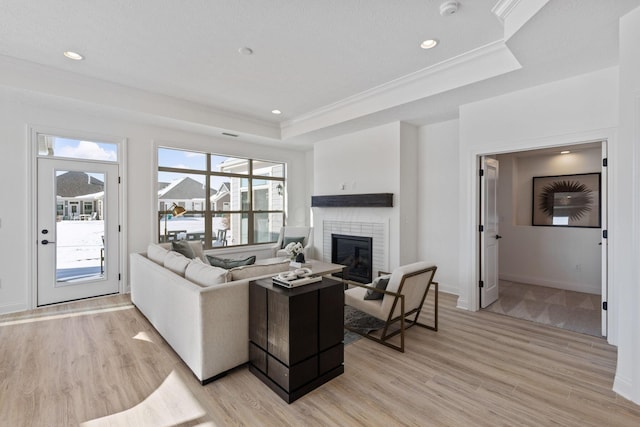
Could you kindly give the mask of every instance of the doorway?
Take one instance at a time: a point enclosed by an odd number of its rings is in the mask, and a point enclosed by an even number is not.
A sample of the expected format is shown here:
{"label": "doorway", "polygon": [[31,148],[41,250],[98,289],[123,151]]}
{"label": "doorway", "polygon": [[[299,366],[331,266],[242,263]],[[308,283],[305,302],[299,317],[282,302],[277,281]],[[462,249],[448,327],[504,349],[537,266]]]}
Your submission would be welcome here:
{"label": "doorway", "polygon": [[[598,141],[576,145],[493,155],[500,165],[497,193],[497,215],[499,228],[492,231],[503,239],[493,239],[498,252],[499,290],[495,293],[496,301],[483,300],[486,294],[480,286],[478,307],[488,310],[597,336],[607,336],[606,310],[607,286],[607,268],[606,217],[607,208],[606,185],[607,180],[606,155],[606,142]],[[584,226],[576,221],[567,225],[561,205],[556,209],[553,224],[543,225],[537,223],[539,195],[535,195],[534,183],[544,176],[552,176],[554,181],[569,182],[578,181],[586,176],[597,177],[598,183],[589,189],[592,200],[587,216],[597,221]],[[479,232],[479,276],[481,281],[492,268],[482,256],[489,236]],[[491,192],[485,190],[486,184],[481,180],[479,201],[480,207],[491,205]],[[479,211],[480,227],[491,221],[485,207]],[[563,194],[555,193],[556,199]]]}
{"label": "doorway", "polygon": [[40,306],[115,293],[120,291],[120,180],[119,165],[117,161],[117,144],[92,142],[41,134],[37,134],[38,154],[36,159],[35,202],[36,256],[35,305]]}

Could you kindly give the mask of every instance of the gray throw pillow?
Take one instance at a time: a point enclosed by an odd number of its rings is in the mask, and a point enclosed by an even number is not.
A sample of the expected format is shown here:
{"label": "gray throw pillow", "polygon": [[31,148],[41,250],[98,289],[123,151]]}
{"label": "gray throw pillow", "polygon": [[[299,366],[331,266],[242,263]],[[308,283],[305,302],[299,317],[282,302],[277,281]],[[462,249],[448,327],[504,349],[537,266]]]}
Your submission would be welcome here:
{"label": "gray throw pillow", "polygon": [[229,269],[241,266],[254,264],[256,260],[256,256],[250,256],[244,259],[231,259],[221,258],[209,255],[205,255],[211,265],[215,267],[221,267],[219,268]]}
{"label": "gray throw pillow", "polygon": [[301,243],[304,247],[304,241],[305,237],[284,237],[283,240],[282,244],[281,249],[284,249],[288,244],[293,243]]}
{"label": "gray throw pillow", "polygon": [[196,258],[195,253],[188,241],[184,240],[180,240],[176,241],[172,241],[172,250],[177,252],[181,254],[190,259]]}
{"label": "gray throw pillow", "polygon": [[[388,284],[391,277],[380,277],[376,279],[371,285],[378,289],[386,290]],[[367,291],[364,297],[365,300],[376,300],[383,299],[384,293],[371,290],[367,290]]]}

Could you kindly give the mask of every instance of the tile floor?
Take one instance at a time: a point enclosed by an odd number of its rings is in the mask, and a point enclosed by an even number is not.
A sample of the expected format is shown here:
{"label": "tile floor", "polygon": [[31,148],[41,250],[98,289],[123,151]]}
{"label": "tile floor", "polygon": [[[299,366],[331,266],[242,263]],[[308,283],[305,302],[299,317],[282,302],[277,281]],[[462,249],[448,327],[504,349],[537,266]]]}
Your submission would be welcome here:
{"label": "tile floor", "polygon": [[592,294],[563,290],[541,286],[518,283],[500,280],[500,295],[498,300],[485,309],[489,311],[522,319],[528,320],[599,337],[601,336],[601,296]]}

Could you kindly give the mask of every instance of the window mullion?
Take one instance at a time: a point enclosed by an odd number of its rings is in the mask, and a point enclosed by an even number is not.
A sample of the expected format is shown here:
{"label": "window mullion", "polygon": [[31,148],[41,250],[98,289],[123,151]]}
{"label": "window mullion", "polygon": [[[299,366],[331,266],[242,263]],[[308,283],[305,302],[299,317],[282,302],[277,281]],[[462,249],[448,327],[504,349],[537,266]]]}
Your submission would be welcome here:
{"label": "window mullion", "polygon": [[213,223],[211,208],[211,154],[207,154],[206,159],[206,167],[207,173],[205,181],[205,221],[204,225],[205,239],[204,246],[206,249],[211,248],[213,240],[212,233],[212,221]]}

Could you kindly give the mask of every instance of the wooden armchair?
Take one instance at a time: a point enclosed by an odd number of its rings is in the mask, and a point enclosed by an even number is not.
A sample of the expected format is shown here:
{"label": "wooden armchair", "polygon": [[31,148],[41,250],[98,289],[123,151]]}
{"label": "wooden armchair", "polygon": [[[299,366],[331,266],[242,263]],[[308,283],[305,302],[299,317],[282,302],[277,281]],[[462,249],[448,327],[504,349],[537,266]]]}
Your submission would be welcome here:
{"label": "wooden armchair", "polygon": [[[355,287],[345,290],[345,304],[385,322],[382,331],[373,331],[365,333],[346,324],[344,328],[399,351],[404,352],[404,340],[406,330],[415,325],[437,331],[438,313],[438,283],[433,281],[437,267],[424,262],[418,262],[396,268],[389,277],[389,281],[385,290],[375,288],[369,284],[365,285],[352,282],[348,282]],[[434,290],[434,314],[432,326],[418,322],[424,302],[433,284]],[[368,300],[364,298],[368,290],[384,294],[382,299]],[[400,333],[400,345],[387,341]]]}

